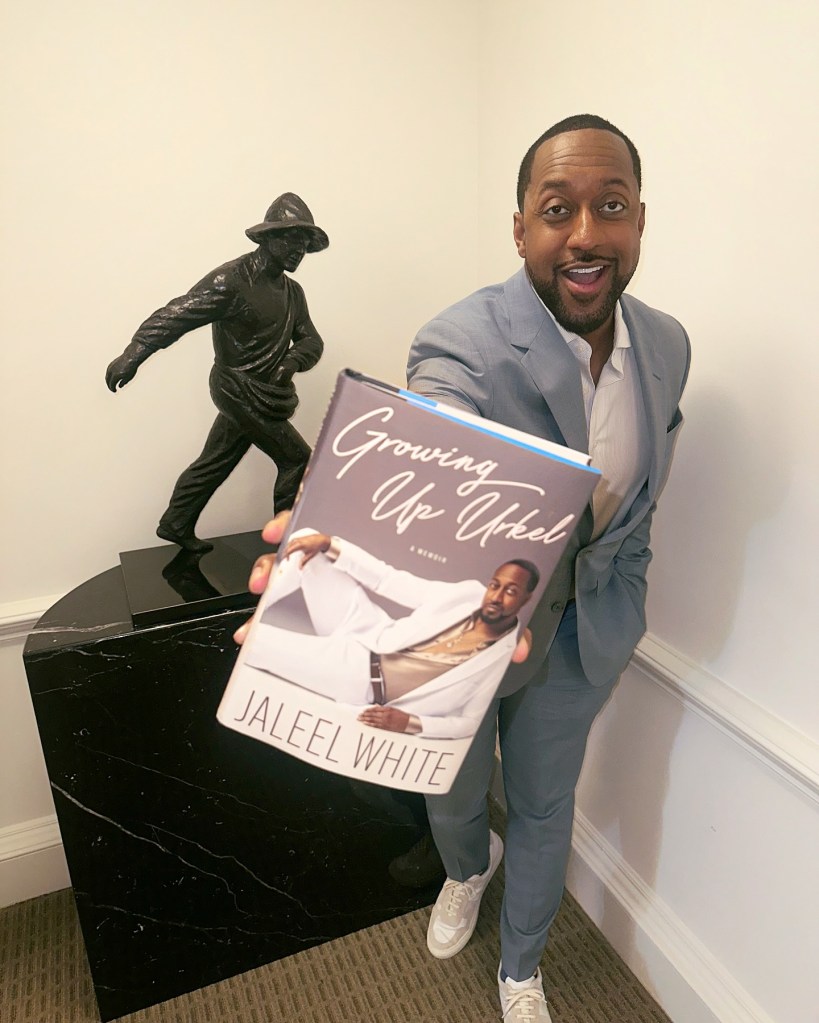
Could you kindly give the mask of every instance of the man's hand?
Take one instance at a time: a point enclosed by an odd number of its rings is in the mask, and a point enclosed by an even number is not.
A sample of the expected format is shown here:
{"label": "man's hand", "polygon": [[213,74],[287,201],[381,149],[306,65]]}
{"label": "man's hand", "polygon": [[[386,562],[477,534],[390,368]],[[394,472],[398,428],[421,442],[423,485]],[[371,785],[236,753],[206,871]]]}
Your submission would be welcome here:
{"label": "man's hand", "polygon": [[[248,584],[250,592],[261,596],[267,585],[276,557],[273,552],[262,556],[256,560],[252,569]],[[265,525],[262,531],[262,538],[269,544],[276,545],[280,542],[290,521],[291,511],[287,510],[277,515]],[[234,640],[240,645],[246,637],[250,624],[248,619],[234,634]]]}
{"label": "man's hand", "polygon": [[300,568],[302,568],[319,553],[324,553],[329,549],[332,538],[324,534],[315,533],[297,537],[289,542],[284,553],[285,559],[298,552],[302,552],[303,556]]}
{"label": "man's hand", "polygon": [[273,386],[286,387],[291,383],[296,368],[294,364],[285,360],[275,369],[272,380]]}
{"label": "man's hand", "polygon": [[370,726],[397,732],[405,732],[411,716],[407,713],[392,707],[372,705],[362,712],[358,717],[358,721]]}

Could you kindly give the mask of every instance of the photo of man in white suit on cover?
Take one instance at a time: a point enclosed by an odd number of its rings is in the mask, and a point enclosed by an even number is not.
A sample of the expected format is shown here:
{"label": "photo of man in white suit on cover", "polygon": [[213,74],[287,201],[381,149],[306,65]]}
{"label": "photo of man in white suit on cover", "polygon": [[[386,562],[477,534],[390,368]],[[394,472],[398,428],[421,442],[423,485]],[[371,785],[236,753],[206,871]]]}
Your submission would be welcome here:
{"label": "photo of man in white suit on cover", "polygon": [[[475,580],[448,582],[426,579],[392,567],[350,542],[303,528],[293,534],[274,571],[273,581],[261,603],[259,623],[245,649],[245,663],[339,702],[365,707],[357,720],[375,727],[433,738],[467,738],[475,733],[507,667],[518,638],[518,612],[530,598],[540,578],[537,568],[527,560],[512,560],[498,567],[488,584]],[[304,634],[269,623],[269,608],[300,589],[315,635]],[[393,618],[370,597],[381,597],[410,609],[404,617]]]}

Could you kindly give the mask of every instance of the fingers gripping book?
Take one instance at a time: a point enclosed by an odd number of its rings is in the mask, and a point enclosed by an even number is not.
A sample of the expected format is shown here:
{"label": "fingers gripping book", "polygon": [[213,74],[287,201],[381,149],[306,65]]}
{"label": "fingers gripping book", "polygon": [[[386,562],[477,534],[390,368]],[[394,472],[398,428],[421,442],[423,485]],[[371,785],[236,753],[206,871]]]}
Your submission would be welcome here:
{"label": "fingers gripping book", "polygon": [[391,787],[426,793],[448,792],[507,668],[518,641],[600,477],[588,456],[348,371],[340,375],[273,571],[217,712],[221,724],[329,771]]}

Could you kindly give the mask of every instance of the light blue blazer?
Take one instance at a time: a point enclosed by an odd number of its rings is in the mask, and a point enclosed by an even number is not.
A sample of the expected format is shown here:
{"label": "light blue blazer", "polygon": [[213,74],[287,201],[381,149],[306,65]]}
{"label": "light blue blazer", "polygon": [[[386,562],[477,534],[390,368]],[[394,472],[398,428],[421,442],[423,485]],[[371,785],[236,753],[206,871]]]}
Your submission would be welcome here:
{"label": "light blue blazer", "polygon": [[[686,332],[676,320],[625,294],[620,300],[636,361],[650,435],[650,468],[647,481],[627,495],[623,503],[625,517],[591,543],[592,511],[589,505],[531,620],[534,646],[525,664],[511,666],[500,686],[500,695],[508,695],[541,671],[568,599],[573,595],[577,603],[579,649],[584,672],[593,685],[604,685],[622,672],[645,630],[646,571],[650,560],[649,535],[655,503],[667,477],[675,442],[682,420],[679,403],[689,369],[690,347]],[[577,361],[533,290],[523,268],[504,283],[484,288],[442,312],[419,331],[408,357],[408,384],[411,390],[579,450],[588,451],[588,434]]]}

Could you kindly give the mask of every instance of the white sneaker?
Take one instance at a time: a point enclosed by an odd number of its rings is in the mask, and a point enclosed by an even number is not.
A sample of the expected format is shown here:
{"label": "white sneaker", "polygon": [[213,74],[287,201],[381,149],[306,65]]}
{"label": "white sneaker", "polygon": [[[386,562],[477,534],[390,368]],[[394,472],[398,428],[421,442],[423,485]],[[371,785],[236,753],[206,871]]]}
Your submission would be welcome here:
{"label": "white sneaker", "polygon": [[463,883],[447,878],[432,910],[427,937],[428,949],[435,958],[444,959],[454,956],[468,943],[475,929],[482,895],[501,861],[503,853],[503,842],[497,834],[490,830],[489,853],[489,865],[482,874],[474,874]]}
{"label": "white sneaker", "polygon": [[552,1023],[542,985],[542,975],[539,967],[534,977],[527,980],[518,982],[509,978],[505,981],[501,980],[501,972],[499,967],[498,980],[503,1023]]}

